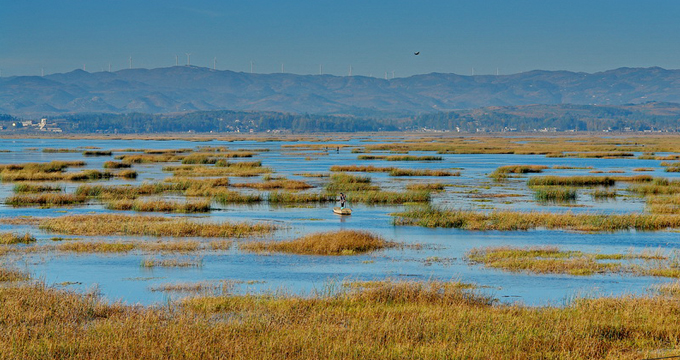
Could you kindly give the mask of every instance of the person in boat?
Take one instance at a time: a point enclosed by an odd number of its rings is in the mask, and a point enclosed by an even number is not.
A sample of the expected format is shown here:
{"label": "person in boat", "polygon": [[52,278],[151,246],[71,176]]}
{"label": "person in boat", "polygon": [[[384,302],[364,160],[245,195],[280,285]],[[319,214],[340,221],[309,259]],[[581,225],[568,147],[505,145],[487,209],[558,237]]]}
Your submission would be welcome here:
{"label": "person in boat", "polygon": [[346,200],[346,198],[345,194],[341,192],[340,195],[340,201],[341,209],[344,209]]}

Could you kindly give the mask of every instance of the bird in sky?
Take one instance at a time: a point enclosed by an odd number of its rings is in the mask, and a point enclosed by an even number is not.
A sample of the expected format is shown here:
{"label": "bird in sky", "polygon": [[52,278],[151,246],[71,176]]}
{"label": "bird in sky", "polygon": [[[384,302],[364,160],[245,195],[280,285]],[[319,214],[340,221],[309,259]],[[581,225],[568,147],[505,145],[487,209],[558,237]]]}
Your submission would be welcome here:
{"label": "bird in sky", "polygon": [[415,54],[416,56],[420,54],[420,51],[416,51],[418,52],[414,52],[414,56]]}

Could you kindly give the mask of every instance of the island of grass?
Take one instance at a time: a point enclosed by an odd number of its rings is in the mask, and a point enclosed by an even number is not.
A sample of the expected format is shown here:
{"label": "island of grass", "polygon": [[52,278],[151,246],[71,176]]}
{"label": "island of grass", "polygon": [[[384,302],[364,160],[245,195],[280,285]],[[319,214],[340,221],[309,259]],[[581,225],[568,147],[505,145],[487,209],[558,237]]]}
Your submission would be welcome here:
{"label": "island of grass", "polygon": [[396,244],[388,241],[379,236],[367,231],[349,230],[341,230],[339,231],[310,234],[300,238],[284,241],[262,241],[244,242],[239,245],[239,249],[252,252],[280,252],[307,255],[353,255],[396,246]]}

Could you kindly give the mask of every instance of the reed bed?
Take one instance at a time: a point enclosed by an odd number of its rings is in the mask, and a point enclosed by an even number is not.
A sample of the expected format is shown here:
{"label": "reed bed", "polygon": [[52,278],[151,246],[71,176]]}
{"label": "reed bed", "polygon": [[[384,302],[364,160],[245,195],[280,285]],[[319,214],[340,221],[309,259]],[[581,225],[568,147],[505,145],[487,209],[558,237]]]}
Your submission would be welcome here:
{"label": "reed bed", "polygon": [[43,148],[42,151],[44,153],[74,153],[79,152],[81,151],[77,149],[59,148]]}
{"label": "reed bed", "polygon": [[632,229],[646,231],[653,231],[680,228],[680,216],[672,214],[644,214],[640,213],[620,214],[589,214],[528,212],[496,211],[488,213],[460,210],[448,210],[429,206],[430,207],[413,208],[407,211],[392,214],[394,225],[414,225],[428,227],[458,228],[469,230],[494,230],[509,231],[539,229],[559,229],[592,232],[604,232],[623,231]]}
{"label": "reed bed", "polygon": [[69,242],[61,243],[55,246],[56,250],[64,252],[83,253],[124,253],[129,252],[135,249],[135,245],[131,243],[109,242]]}
{"label": "reed bed", "polygon": [[139,154],[119,155],[114,158],[120,161],[125,164],[135,164],[156,163],[175,162],[180,160],[177,156],[171,153],[167,154]]}
{"label": "reed bed", "polygon": [[8,197],[5,200],[5,204],[15,206],[13,207],[30,206],[37,206],[46,207],[59,206],[82,205],[87,201],[87,197],[81,195],[62,193],[40,193],[36,194],[19,194]]}
{"label": "reed bed", "polygon": [[214,200],[222,204],[245,203],[254,203],[259,202],[263,200],[262,196],[258,194],[244,194],[237,191],[223,190],[222,191],[216,192],[212,194]]}
{"label": "reed bed", "polygon": [[576,153],[569,153],[564,155],[569,157],[588,158],[627,158],[625,157],[631,158],[635,156],[635,154],[630,152],[613,151],[611,152],[598,152]]}
{"label": "reed bed", "polygon": [[600,189],[594,189],[590,194],[593,199],[608,199],[615,198],[619,195],[618,194],[616,190]]}
{"label": "reed bed", "polygon": [[272,173],[271,169],[267,167],[262,167],[260,162],[232,162],[222,164],[218,161],[215,166],[191,165],[169,166],[163,167],[163,171],[172,172],[175,177],[196,177],[219,176],[236,176],[245,177],[258,176],[263,174]]}
{"label": "reed bed", "polygon": [[236,183],[231,185],[234,187],[251,188],[261,190],[281,189],[290,190],[303,190],[308,189],[314,187],[303,181],[298,180],[282,179],[278,179],[276,180],[272,180],[256,183]]}
{"label": "reed bed", "polygon": [[244,237],[262,235],[270,233],[277,228],[273,225],[262,223],[233,223],[229,222],[215,223],[203,223],[195,222],[185,219],[148,216],[132,216],[116,214],[100,214],[96,215],[75,215],[44,219],[40,221],[39,228],[49,231],[67,235],[88,235],[92,236],[103,235],[116,235],[137,236],[141,235],[154,236],[193,237]]}
{"label": "reed bed", "polygon": [[422,169],[405,169],[395,168],[389,172],[389,176],[460,176],[461,174],[459,170],[454,172],[446,170]]}
{"label": "reed bed", "polygon": [[383,191],[371,190],[369,191],[353,191],[347,193],[347,200],[354,203],[377,204],[393,204],[416,203],[426,203],[430,201],[431,197],[430,191],[413,191],[399,192]]}
{"label": "reed bed", "polygon": [[273,191],[269,193],[267,200],[270,204],[284,204],[307,203],[320,203],[337,201],[337,195],[329,193],[302,193],[282,191]]}
{"label": "reed bed", "polygon": [[278,252],[308,255],[355,255],[396,246],[396,244],[388,241],[377,235],[366,231],[348,230],[341,230],[332,232],[318,233],[311,234],[300,238],[286,241],[274,241],[244,242],[239,244],[239,249],[252,252]]}
{"label": "reed bed", "polygon": [[509,173],[521,174],[530,173],[540,173],[544,170],[549,168],[548,166],[540,165],[504,165],[506,166],[501,166],[497,168],[494,172],[506,174]]}
{"label": "reed bed", "polygon": [[187,182],[177,182],[169,183],[166,182],[162,183],[144,183],[140,185],[81,185],[76,190],[74,194],[105,199],[134,199],[143,195],[156,195],[170,192],[185,191],[191,184]]}
{"label": "reed bed", "polygon": [[31,193],[54,192],[58,192],[62,190],[62,187],[59,185],[46,184],[24,183],[19,183],[14,185],[13,190],[16,193]]}
{"label": "reed bed", "polygon": [[394,167],[382,167],[368,166],[346,165],[332,165],[329,171],[336,172],[386,172],[388,173],[395,169]]}
{"label": "reed bed", "polygon": [[111,200],[105,202],[106,208],[113,210],[130,210],[144,212],[167,212],[192,213],[209,212],[211,209],[211,200],[201,200],[181,202],[174,201],[154,200],[133,200],[123,199],[121,200]]}
{"label": "reed bed", "polygon": [[29,274],[23,271],[12,269],[4,268],[0,268],[0,283],[13,282],[26,281],[30,279]]}
{"label": "reed bed", "polygon": [[671,180],[660,178],[655,178],[651,183],[645,184],[636,184],[628,188],[630,191],[644,195],[671,195],[675,194],[680,193],[680,180]]}
{"label": "reed bed", "polygon": [[6,164],[0,165],[0,172],[4,172],[21,171],[23,170],[33,172],[60,172],[70,167],[80,167],[85,166],[85,162],[81,161],[53,161],[46,163],[32,163],[10,164]]}
{"label": "reed bed", "polygon": [[31,235],[30,233],[26,233],[22,235],[17,233],[0,232],[0,244],[5,245],[23,244],[27,244],[35,242],[36,238]]}
{"label": "reed bed", "polygon": [[380,155],[360,155],[356,158],[359,160],[376,160],[399,161],[441,161],[443,158],[440,156],[423,156],[401,155],[390,155],[386,156]]}
{"label": "reed bed", "polygon": [[68,173],[56,172],[37,172],[27,171],[5,172],[0,172],[0,180],[5,182],[28,181],[81,181],[107,179],[114,177],[116,174],[109,172],[101,172],[97,170],[84,170],[86,171]]}
{"label": "reed bed", "polygon": [[82,153],[83,156],[111,156],[112,154],[112,152],[111,151],[91,150],[87,150]]}
{"label": "reed bed", "polygon": [[614,178],[609,177],[591,176],[573,176],[569,177],[551,176],[536,176],[531,178],[527,181],[528,186],[613,186],[616,182]]}
{"label": "reed bed", "polygon": [[397,359],[401,358],[438,359],[471,358],[513,359],[527,358],[612,359],[634,359],[671,356],[679,345],[680,331],[675,297],[631,297],[577,299],[562,307],[535,307],[495,304],[493,299],[469,289],[464,284],[432,282],[425,283],[389,281],[349,287],[336,295],[316,295],[311,297],[259,295],[230,295],[191,297],[175,306],[147,307],[106,302],[96,297],[48,287],[41,283],[0,287],[3,304],[0,310],[5,336],[0,337],[0,357],[25,359],[52,358],[84,359],[99,358],[137,358],[154,359],[180,357],[187,359],[225,358],[352,359]]}
{"label": "reed bed", "polygon": [[676,282],[661,284],[657,284],[653,286],[652,285],[652,290],[663,295],[666,295],[674,297],[680,297],[680,281],[674,281]]}
{"label": "reed bed", "polygon": [[555,187],[552,186],[548,187],[533,187],[532,189],[534,192],[534,197],[537,201],[548,202],[565,202],[576,201],[577,197],[577,193],[575,189],[571,188]]}
{"label": "reed bed", "polygon": [[331,181],[326,185],[326,189],[328,192],[347,191],[363,191],[378,190],[377,186],[371,184],[372,180],[369,176],[359,176],[343,173],[331,174]]}
{"label": "reed bed", "polygon": [[408,184],[406,187],[407,190],[414,191],[444,191],[445,189],[445,184],[441,183],[426,183],[424,184]]}
{"label": "reed bed", "polygon": [[615,263],[605,263],[599,262],[593,257],[577,251],[562,251],[555,247],[538,247],[524,248],[504,247],[473,248],[465,255],[472,263],[480,263],[487,267],[500,269],[514,272],[549,273],[566,274],[584,276],[599,273],[607,273],[620,272],[622,268],[621,264]]}
{"label": "reed bed", "polygon": [[129,168],[130,168],[132,164],[128,163],[125,163],[117,161],[105,161],[102,168],[109,169]]}
{"label": "reed bed", "polygon": [[306,177],[317,178],[321,178],[330,177],[330,174],[328,173],[295,173],[294,175]]}

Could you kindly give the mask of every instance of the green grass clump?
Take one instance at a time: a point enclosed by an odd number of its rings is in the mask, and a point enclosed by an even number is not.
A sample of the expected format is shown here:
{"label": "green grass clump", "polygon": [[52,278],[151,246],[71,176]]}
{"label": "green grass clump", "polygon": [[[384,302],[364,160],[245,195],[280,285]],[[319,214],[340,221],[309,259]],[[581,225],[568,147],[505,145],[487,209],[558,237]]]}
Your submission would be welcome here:
{"label": "green grass clump", "polygon": [[31,193],[52,192],[57,192],[62,190],[62,187],[59,185],[41,184],[25,183],[19,183],[13,186],[13,191],[16,193]]}
{"label": "green grass clump", "polygon": [[262,197],[258,194],[244,194],[237,191],[224,190],[217,192],[213,193],[213,199],[219,203],[223,204],[242,203],[254,203],[262,201]]}
{"label": "green grass clump", "polygon": [[23,235],[15,233],[0,232],[0,244],[4,245],[23,244],[28,244],[36,241],[36,238],[31,235],[30,233],[26,233]]}
{"label": "green grass clump", "polygon": [[600,189],[595,189],[589,194],[591,195],[593,199],[606,199],[615,198],[619,195],[618,194],[616,190]]}
{"label": "green grass clump", "polygon": [[426,203],[430,201],[431,196],[430,191],[415,191],[397,192],[372,190],[370,191],[353,191],[346,194],[348,201],[356,203],[375,204],[389,204],[418,203]]}
{"label": "green grass clump", "polygon": [[330,171],[335,172],[391,172],[395,167],[382,167],[368,166],[346,165],[334,165],[330,167]]}
{"label": "green grass clump", "polygon": [[103,168],[110,169],[128,168],[132,167],[130,163],[126,163],[115,161],[107,161],[103,163]]}
{"label": "green grass clump", "polygon": [[354,255],[395,246],[395,244],[387,241],[381,237],[366,231],[345,230],[331,232],[311,234],[300,238],[288,241],[250,242],[244,242],[239,244],[239,249],[254,252],[280,252],[309,255]]}
{"label": "green grass clump", "polygon": [[[187,190],[192,185],[191,182],[158,182],[156,183],[145,183],[138,185],[80,185],[76,190],[74,194],[105,199],[134,199],[143,195],[156,195],[168,192],[174,192]],[[198,180],[196,183],[201,184]]]}
{"label": "green grass clump", "polygon": [[536,176],[530,178],[527,184],[530,186],[611,186],[615,184],[615,179],[610,177],[590,176],[575,176],[571,177],[549,176]]}
{"label": "green grass clump", "polygon": [[361,191],[378,190],[377,186],[371,184],[372,180],[369,176],[359,176],[343,173],[331,174],[330,182],[326,186],[326,191],[330,192],[351,191]]}
{"label": "green grass clump", "polygon": [[22,206],[36,206],[49,207],[54,206],[77,205],[84,204],[87,200],[87,196],[73,194],[59,193],[40,193],[36,194],[19,194],[11,196],[5,199],[5,204],[17,207]]}
{"label": "green grass clump", "polygon": [[407,190],[416,191],[444,191],[445,189],[445,184],[441,183],[426,183],[424,184],[408,184],[406,187]]}
{"label": "green grass clump", "polygon": [[255,183],[236,183],[231,185],[235,187],[240,187],[251,188],[261,190],[281,189],[290,190],[303,190],[308,189],[313,187],[307,183],[303,181],[298,180],[282,179],[278,179]]}
{"label": "green grass clump", "polygon": [[577,198],[577,194],[576,190],[572,188],[552,187],[533,187],[534,194],[534,198],[538,201],[551,201],[562,202],[575,201]]}
{"label": "green grass clump", "polygon": [[277,228],[273,225],[261,223],[252,224],[248,223],[232,223],[228,222],[214,223],[195,222],[186,219],[145,216],[132,216],[116,214],[100,214],[96,215],[74,215],[40,220],[39,228],[49,231],[67,235],[86,235],[95,236],[99,235],[156,236],[187,237],[243,237],[268,234]]}
{"label": "green grass clump", "polygon": [[326,193],[303,193],[283,191],[271,191],[268,196],[268,202],[272,204],[284,204],[307,203],[314,203],[333,202],[338,200],[336,194]]}

